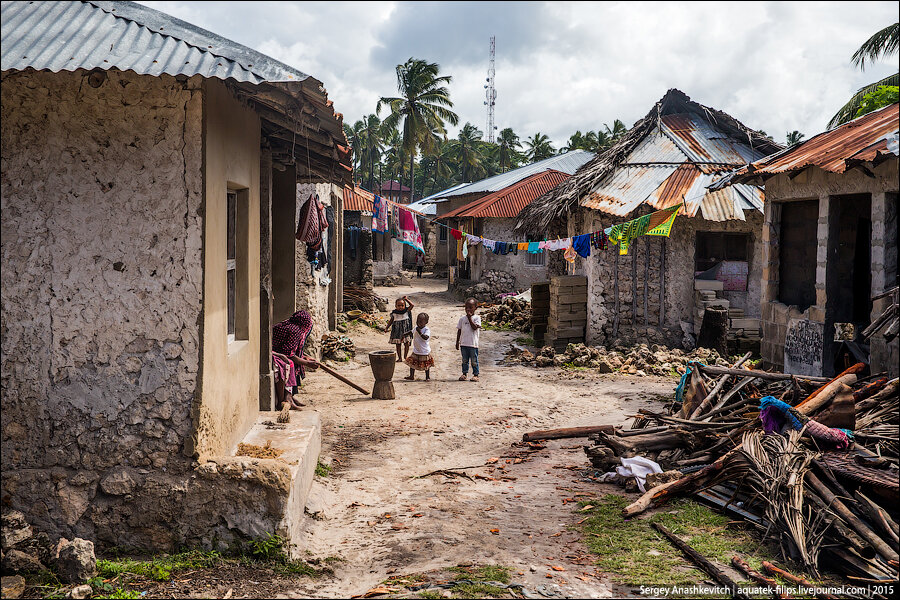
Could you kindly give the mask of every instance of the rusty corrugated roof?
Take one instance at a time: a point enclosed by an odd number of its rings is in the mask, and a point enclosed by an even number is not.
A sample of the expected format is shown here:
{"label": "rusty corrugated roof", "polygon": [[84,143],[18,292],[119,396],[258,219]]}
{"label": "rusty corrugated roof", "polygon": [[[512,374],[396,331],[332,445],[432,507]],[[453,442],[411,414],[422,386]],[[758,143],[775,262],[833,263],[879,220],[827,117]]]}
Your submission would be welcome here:
{"label": "rusty corrugated roof", "polygon": [[344,186],[343,211],[361,211],[371,213],[373,208],[374,194],[357,186]]}
{"label": "rusty corrugated roof", "polygon": [[762,175],[770,175],[799,171],[811,166],[815,166],[832,173],[842,173],[852,166],[851,160],[861,161],[874,160],[883,147],[882,155],[887,152],[887,141],[884,146],[878,146],[880,142],[897,133],[900,125],[900,106],[896,103],[860,117],[829,131],[816,135],[808,140],[777,154],[755,162],[737,172],[733,178],[734,181],[746,181]]}
{"label": "rusty corrugated roof", "polygon": [[467,204],[457,209],[444,214],[439,218],[454,217],[485,217],[514,218],[526,206],[535,199],[554,188],[572,175],[556,170],[548,170],[530,176],[512,185]]}

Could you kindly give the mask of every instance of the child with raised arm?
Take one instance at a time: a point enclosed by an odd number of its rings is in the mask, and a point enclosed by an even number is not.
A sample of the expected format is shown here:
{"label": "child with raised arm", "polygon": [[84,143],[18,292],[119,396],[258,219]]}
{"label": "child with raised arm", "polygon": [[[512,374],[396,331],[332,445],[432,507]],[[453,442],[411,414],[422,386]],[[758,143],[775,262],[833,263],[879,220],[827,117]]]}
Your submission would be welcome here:
{"label": "child with raised arm", "polygon": [[[397,355],[397,362],[402,362],[408,354],[413,335],[412,334],[412,314],[411,309],[415,307],[406,295],[395,301],[395,310],[392,311],[388,322],[384,329],[385,332],[391,331],[389,343],[395,344]],[[401,356],[401,345],[403,349]]]}
{"label": "child with raised arm", "polygon": [[469,363],[471,363],[473,374],[471,381],[478,381],[479,371],[478,357],[479,335],[481,324],[481,317],[475,314],[478,306],[475,298],[468,298],[465,303],[465,315],[460,318],[457,325],[457,332],[456,349],[461,351],[462,359],[462,375],[458,380],[463,381],[467,380]]}
{"label": "child with raised arm", "polygon": [[425,371],[425,381],[430,381],[430,370],[434,363],[430,349],[430,330],[427,326],[429,319],[428,314],[424,313],[417,314],[416,327],[413,333],[412,355],[407,358],[405,362],[410,368],[410,375],[404,379],[411,380],[415,380],[415,371]]}

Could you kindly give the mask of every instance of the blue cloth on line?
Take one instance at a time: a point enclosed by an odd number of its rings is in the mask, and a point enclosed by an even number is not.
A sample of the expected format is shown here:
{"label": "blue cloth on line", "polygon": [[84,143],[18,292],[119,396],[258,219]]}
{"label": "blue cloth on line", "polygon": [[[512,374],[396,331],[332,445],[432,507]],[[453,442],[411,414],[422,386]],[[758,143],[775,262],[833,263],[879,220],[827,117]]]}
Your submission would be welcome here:
{"label": "blue cloth on line", "polygon": [[572,245],[577,254],[583,258],[589,257],[591,253],[591,247],[590,242],[591,234],[583,234],[585,235],[574,236]]}
{"label": "blue cloth on line", "polygon": [[540,245],[540,242],[529,242],[528,245],[528,253],[537,253],[541,252],[539,245]]}

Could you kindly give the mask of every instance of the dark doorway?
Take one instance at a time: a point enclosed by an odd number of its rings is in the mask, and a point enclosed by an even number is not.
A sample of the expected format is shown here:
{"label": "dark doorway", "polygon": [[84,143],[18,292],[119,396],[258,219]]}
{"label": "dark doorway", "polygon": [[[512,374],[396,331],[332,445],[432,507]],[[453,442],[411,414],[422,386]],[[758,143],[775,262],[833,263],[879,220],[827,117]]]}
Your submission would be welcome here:
{"label": "dark doorway", "polygon": [[[828,240],[826,266],[825,347],[824,368],[828,377],[834,374],[834,358],[840,344],[834,342],[834,323],[854,323],[857,335],[869,324],[872,307],[871,248],[871,194],[856,194],[831,197],[829,207]],[[868,347],[860,344],[862,351],[868,355]]]}
{"label": "dark doorway", "polygon": [[272,284],[273,306],[273,324],[286,319],[293,314],[295,305],[295,287],[296,273],[295,269],[296,251],[295,237],[296,223],[296,172],[292,166],[283,171],[273,171],[272,204]]}

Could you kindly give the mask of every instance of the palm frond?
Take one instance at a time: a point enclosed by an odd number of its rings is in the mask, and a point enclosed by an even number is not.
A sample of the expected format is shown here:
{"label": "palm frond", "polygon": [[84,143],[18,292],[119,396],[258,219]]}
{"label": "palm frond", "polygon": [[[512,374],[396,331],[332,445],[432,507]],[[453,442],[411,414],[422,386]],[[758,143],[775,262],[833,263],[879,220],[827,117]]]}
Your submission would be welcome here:
{"label": "palm frond", "polygon": [[885,58],[897,52],[900,45],[900,22],[888,26],[877,32],[859,47],[853,55],[851,61],[853,65],[865,71],[866,61],[873,62],[882,58]]}
{"label": "palm frond", "polygon": [[828,127],[830,129],[847,122],[853,119],[859,109],[864,96],[874,91],[881,86],[896,86],[900,85],[900,73],[896,73],[886,77],[881,80],[863,87],[859,89],[843,107],[833,116],[829,122]]}

